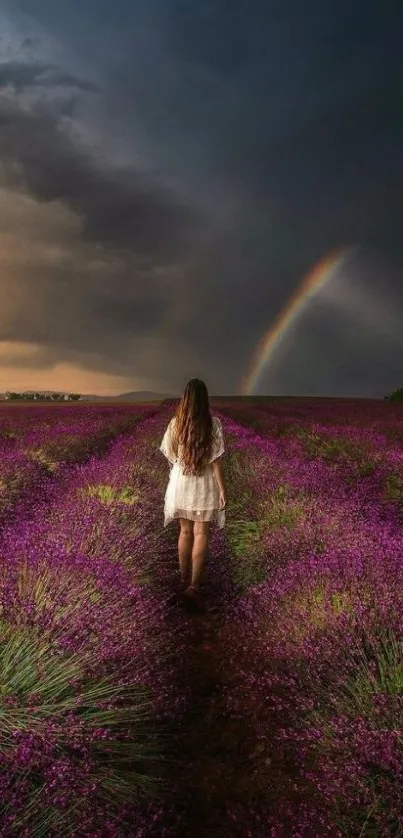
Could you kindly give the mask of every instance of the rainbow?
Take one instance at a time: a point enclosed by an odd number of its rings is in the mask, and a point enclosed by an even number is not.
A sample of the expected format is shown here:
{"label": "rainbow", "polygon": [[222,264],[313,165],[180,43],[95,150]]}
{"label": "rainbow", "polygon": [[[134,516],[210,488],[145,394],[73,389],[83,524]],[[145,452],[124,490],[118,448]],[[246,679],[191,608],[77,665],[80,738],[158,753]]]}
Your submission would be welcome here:
{"label": "rainbow", "polygon": [[336,272],[347,260],[355,248],[341,248],[320,261],[312,271],[302,281],[298,288],[276,319],[274,323],[259,342],[253,355],[249,370],[243,380],[241,387],[241,395],[251,395],[255,389],[257,381],[264,367],[303,309],[308,303],[334,276]]}

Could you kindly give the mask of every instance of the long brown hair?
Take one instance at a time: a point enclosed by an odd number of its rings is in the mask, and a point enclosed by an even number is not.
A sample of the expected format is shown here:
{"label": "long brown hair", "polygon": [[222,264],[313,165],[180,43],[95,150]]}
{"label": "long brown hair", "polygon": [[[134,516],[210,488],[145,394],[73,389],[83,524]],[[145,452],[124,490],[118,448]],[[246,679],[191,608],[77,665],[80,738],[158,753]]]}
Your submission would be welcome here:
{"label": "long brown hair", "polygon": [[204,382],[196,378],[188,382],[176,413],[175,434],[176,440],[182,447],[181,457],[183,464],[183,473],[199,475],[210,459],[213,439],[213,425],[210,410],[208,391]]}

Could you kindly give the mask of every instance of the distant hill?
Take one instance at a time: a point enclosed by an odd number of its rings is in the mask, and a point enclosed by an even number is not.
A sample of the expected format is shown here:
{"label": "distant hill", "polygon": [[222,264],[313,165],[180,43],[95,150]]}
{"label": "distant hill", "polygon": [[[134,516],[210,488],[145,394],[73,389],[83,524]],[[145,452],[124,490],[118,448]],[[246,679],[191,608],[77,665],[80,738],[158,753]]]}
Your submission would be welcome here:
{"label": "distant hill", "polygon": [[106,402],[110,401],[121,402],[131,401],[136,402],[159,401],[166,399],[172,399],[180,397],[173,394],[167,394],[150,391],[133,391],[112,396],[86,395],[82,396],[81,401],[101,401]]}

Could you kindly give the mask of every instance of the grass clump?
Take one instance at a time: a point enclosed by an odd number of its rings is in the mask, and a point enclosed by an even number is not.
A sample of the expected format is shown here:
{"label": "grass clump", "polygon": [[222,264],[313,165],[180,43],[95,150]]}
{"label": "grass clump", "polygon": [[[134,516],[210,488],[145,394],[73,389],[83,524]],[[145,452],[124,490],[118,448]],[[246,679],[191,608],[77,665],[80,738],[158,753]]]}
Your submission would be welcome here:
{"label": "grass clump", "polygon": [[139,502],[141,498],[140,493],[135,487],[127,486],[120,488],[110,485],[90,485],[84,490],[80,490],[81,495],[97,498],[103,503],[109,505],[117,503],[122,503],[132,505]]}
{"label": "grass clump", "polygon": [[137,684],[116,684],[111,677],[88,675],[92,662],[88,653],[59,650],[49,632],[40,633],[29,627],[13,626],[3,620],[0,626],[0,736],[2,759],[0,774],[3,802],[0,820],[12,814],[14,833],[30,826],[32,834],[47,835],[50,822],[56,823],[61,813],[64,825],[71,830],[78,827],[80,818],[86,808],[106,803],[113,807],[138,799],[151,797],[158,792],[159,782],[152,767],[158,758],[158,750],[150,719],[150,700],[147,689]]}
{"label": "grass clump", "polygon": [[[344,682],[339,680],[336,687],[330,683],[323,692],[321,708],[310,714],[310,728],[313,732],[312,757],[320,787],[332,802],[336,822],[343,834],[374,838],[379,835],[402,838],[401,809],[401,785],[403,758],[403,642],[392,629],[384,627],[377,637],[366,632],[357,638],[352,658],[347,663],[348,674]],[[326,691],[330,700],[326,701]],[[350,768],[346,773],[347,762]]]}
{"label": "grass clump", "polygon": [[312,458],[321,457],[325,462],[332,463],[347,463],[354,464],[358,475],[362,477],[372,475],[377,467],[377,462],[376,457],[372,456],[363,446],[352,440],[347,438],[333,438],[322,435],[312,429],[299,428],[296,435],[301,441],[308,456]]}
{"label": "grass clump", "polygon": [[266,578],[267,571],[262,562],[261,555],[259,548],[261,537],[261,526],[259,521],[238,519],[230,522],[227,526],[229,543],[232,551],[237,560],[234,564],[234,582],[242,589],[246,589],[252,585],[257,584]]}
{"label": "grass clump", "polygon": [[60,463],[54,460],[47,450],[44,448],[38,447],[40,448],[28,448],[25,452],[28,458],[29,459],[41,465],[44,469],[50,473],[53,473],[57,471],[60,465]]}
{"label": "grass clump", "polygon": [[305,505],[303,500],[293,498],[290,488],[285,484],[277,487],[260,504],[260,513],[263,525],[265,529],[276,530],[285,527],[290,530],[300,521],[305,512]]}
{"label": "grass clump", "polygon": [[[340,704],[345,712],[373,713],[373,697],[380,694],[387,694],[393,696],[403,696],[403,640],[399,639],[391,629],[384,629],[382,636],[377,642],[370,642],[366,650],[361,652],[361,662],[354,677],[350,678],[345,687],[345,696]],[[402,708],[402,716],[400,720],[403,728],[403,705]],[[373,721],[377,721],[375,715]]]}
{"label": "grass clump", "polygon": [[385,493],[387,500],[397,502],[399,505],[403,505],[403,479],[399,474],[392,473],[387,476],[386,481]]}

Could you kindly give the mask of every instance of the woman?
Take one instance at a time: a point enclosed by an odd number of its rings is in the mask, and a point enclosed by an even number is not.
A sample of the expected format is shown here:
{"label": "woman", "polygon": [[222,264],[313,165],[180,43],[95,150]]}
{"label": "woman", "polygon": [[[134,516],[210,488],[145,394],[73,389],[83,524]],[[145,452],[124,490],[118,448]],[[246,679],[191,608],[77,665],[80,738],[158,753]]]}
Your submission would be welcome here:
{"label": "woman", "polygon": [[[201,576],[208,547],[210,525],[214,520],[221,529],[225,523],[226,493],[221,461],[224,450],[224,445],[221,421],[211,415],[207,387],[200,379],[193,379],[188,382],[176,413],[166,429],[160,448],[171,464],[170,476],[165,496],[164,527],[174,519],[179,519],[180,529],[178,548],[181,583],[186,597],[193,598],[197,596]],[[188,573],[191,568],[191,581],[187,588]]]}

